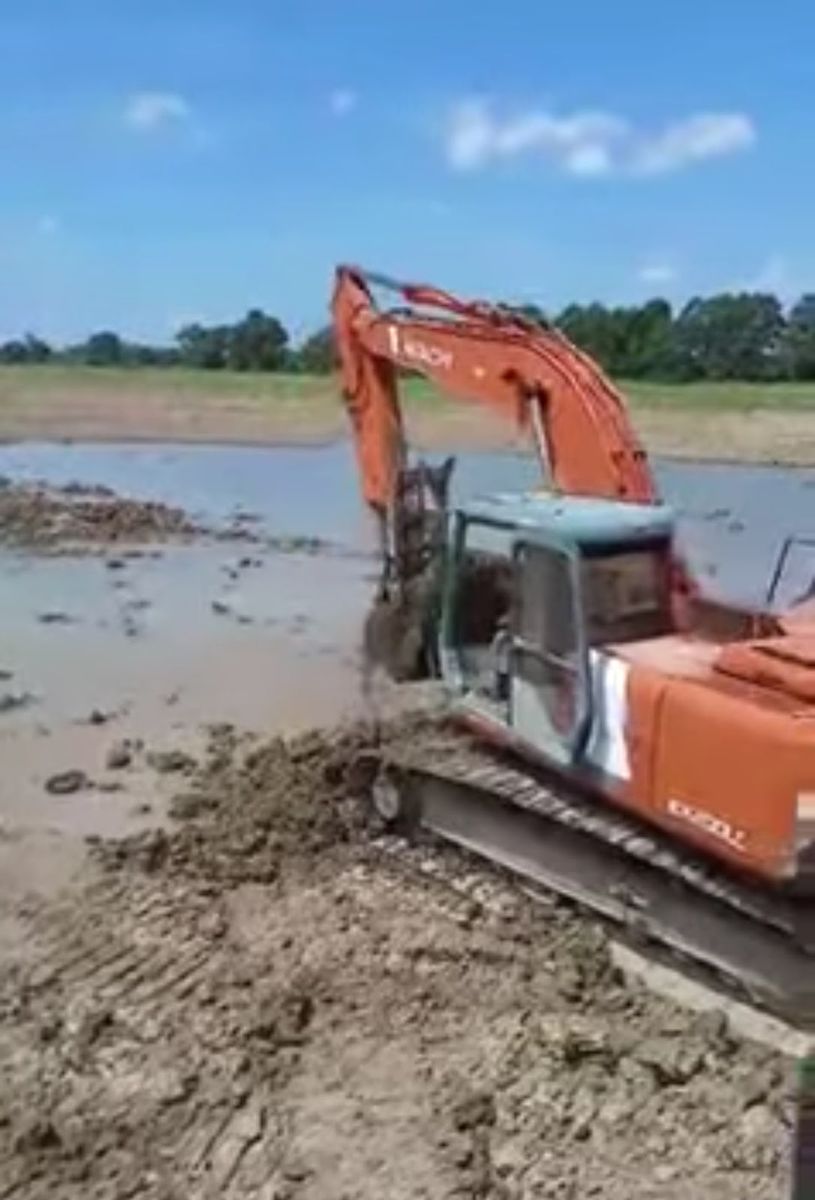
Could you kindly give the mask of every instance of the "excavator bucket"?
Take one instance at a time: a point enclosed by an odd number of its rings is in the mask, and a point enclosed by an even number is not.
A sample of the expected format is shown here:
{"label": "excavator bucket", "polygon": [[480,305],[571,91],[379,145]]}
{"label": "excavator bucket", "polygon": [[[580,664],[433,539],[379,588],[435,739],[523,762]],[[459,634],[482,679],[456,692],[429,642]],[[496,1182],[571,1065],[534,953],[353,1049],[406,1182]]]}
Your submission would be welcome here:
{"label": "excavator bucket", "polygon": [[386,518],[381,584],[365,623],[365,652],[369,667],[382,666],[397,681],[415,680],[434,673],[435,618],[439,600],[449,504],[450,483],[455,460],[449,457],[439,467],[423,462],[401,469],[397,477],[392,504]]}
{"label": "excavator bucket", "polygon": [[449,487],[455,460],[449,457],[440,467],[434,467],[421,460],[416,466],[403,468],[397,478],[392,514],[394,575],[398,583],[403,584],[424,573],[433,562],[442,553],[445,541],[447,516],[449,511]]}

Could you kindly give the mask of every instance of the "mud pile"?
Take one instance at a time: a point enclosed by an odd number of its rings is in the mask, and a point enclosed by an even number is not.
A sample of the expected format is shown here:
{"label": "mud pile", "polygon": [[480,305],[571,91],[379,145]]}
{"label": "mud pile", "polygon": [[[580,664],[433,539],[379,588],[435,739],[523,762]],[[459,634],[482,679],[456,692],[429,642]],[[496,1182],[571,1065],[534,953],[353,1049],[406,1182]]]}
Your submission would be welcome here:
{"label": "mud pile", "polygon": [[19,548],[51,549],[67,546],[109,546],[115,544],[185,538],[190,538],[203,531],[182,510],[156,502],[122,498],[104,487],[88,488],[75,484],[59,489],[36,484],[13,484],[5,480],[0,489],[0,543]]}
{"label": "mud pile", "polygon": [[[208,753],[175,803],[176,829],[96,849],[96,876],[82,891],[30,915],[29,959],[5,974],[0,996],[0,1196],[116,1197],[317,1200],[440,1197],[603,1197],[607,1200],[676,1200],[709,1195],[721,1200],[774,1200],[788,1194],[785,1166],[789,1139],[788,1063],[740,1040],[716,1017],[695,1017],[625,983],[611,964],[603,931],[561,904],[533,902],[493,873],[434,845],[407,847],[370,829],[357,800],[374,732],[361,726],[343,732],[262,743],[225,728],[213,729]],[[416,740],[422,719],[403,718],[384,738]]]}
{"label": "mud pile", "polygon": [[323,539],[309,536],[267,534],[259,528],[257,515],[239,509],[221,523],[213,525],[195,520],[182,509],[159,502],[122,497],[107,487],[73,483],[61,488],[41,483],[14,483],[0,476],[0,546],[50,553],[58,552],[79,553],[106,549],[114,546],[150,542],[189,541],[201,537],[260,546],[281,553],[317,554],[329,547]]}
{"label": "mud pile", "polygon": [[363,723],[329,735],[312,732],[290,739],[276,738],[261,744],[225,725],[211,728],[207,754],[189,778],[189,787],[174,797],[169,811],[181,824],[171,832],[156,830],[118,841],[94,843],[95,856],[108,868],[133,868],[207,879],[225,884],[274,882],[283,866],[295,870],[305,861],[361,837],[365,826],[364,811],[357,798],[363,782],[356,763],[382,737]]}

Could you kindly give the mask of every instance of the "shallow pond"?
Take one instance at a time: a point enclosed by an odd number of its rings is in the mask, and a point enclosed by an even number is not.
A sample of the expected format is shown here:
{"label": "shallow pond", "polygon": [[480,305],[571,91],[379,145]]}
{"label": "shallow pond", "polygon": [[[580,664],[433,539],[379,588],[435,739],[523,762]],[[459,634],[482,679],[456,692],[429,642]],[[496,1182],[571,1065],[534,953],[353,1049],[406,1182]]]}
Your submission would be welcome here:
{"label": "shallow pond", "polygon": [[[283,554],[272,549],[201,540],[190,546],[162,546],[112,565],[108,554],[67,558],[0,552],[0,667],[5,673],[0,695],[26,699],[0,716],[0,825],[15,830],[15,840],[0,840],[0,878],[13,893],[56,887],[81,861],[82,837],[90,833],[115,835],[156,822],[155,781],[151,775],[130,771],[120,793],[90,789],[68,800],[48,795],[44,783],[50,774],[79,767],[94,781],[106,776],[106,758],[113,739],[129,738],[160,746],[195,737],[203,722],[224,721],[259,731],[290,731],[370,713],[371,695],[363,685],[358,651],[362,618],[370,597],[375,568],[368,556],[376,542],[360,498],[352,452],[347,443],[311,449],[159,445],[17,445],[0,447],[0,474],[20,479],[106,485],[123,494],[175,504],[212,522],[241,510],[254,512],[269,533],[317,535],[355,553]],[[809,518],[815,471],[657,463],[660,485],[679,513],[681,537],[707,589],[750,601],[761,599],[784,536],[813,531]],[[533,459],[505,454],[461,455],[454,480],[454,500],[463,501],[477,493],[533,486],[539,477]],[[92,712],[101,712],[105,723],[88,723]],[[386,694],[373,702],[387,705],[394,699]]]}
{"label": "shallow pond", "polygon": [[[161,500],[208,518],[222,518],[240,508],[257,514],[267,529],[277,533],[315,535],[357,550],[373,546],[372,531],[360,500],[351,445],[342,442],[322,447],[248,447],[185,445],[43,444],[31,443],[0,446],[0,474],[19,479],[44,479],[57,485],[75,481],[109,486],[122,494]],[[655,469],[665,497],[678,511],[680,534],[692,566],[708,591],[749,602],[763,601],[782,542],[788,535],[815,536],[815,471],[770,467],[658,462]],[[480,492],[533,486],[539,476],[533,458],[513,454],[471,453],[459,456],[454,479],[454,498],[461,502]],[[809,583],[810,552],[796,563],[797,578],[788,582],[792,593]]]}

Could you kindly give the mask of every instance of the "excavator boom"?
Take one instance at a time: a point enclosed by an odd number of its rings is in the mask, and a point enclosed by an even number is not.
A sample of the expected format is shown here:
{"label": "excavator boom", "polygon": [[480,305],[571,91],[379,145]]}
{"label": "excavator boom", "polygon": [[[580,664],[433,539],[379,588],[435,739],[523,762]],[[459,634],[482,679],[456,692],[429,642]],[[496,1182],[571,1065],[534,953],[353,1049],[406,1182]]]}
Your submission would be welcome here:
{"label": "excavator boom", "polygon": [[[658,494],[645,452],[628,419],[623,399],[598,366],[556,329],[531,320],[511,310],[480,302],[464,302],[432,287],[402,283],[346,265],[337,269],[332,307],[345,401],[350,414],[366,502],[382,512],[392,504],[398,473],[405,463],[405,439],[397,386],[400,369],[418,372],[433,381],[442,393],[466,402],[480,403],[533,435],[553,489],[566,493],[642,503],[657,502]],[[411,307],[380,311],[373,298],[371,286],[392,290]]]}

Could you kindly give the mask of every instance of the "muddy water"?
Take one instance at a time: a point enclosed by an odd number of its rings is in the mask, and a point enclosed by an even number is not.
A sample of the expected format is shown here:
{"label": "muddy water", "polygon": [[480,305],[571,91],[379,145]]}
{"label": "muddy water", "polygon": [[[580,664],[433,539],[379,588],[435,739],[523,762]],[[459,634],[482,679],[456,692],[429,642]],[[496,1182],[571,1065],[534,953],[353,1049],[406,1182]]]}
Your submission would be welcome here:
{"label": "muddy water", "polygon": [[[288,535],[305,534],[355,548],[368,548],[374,544],[360,497],[351,445],[343,442],[321,447],[240,447],[230,446],[27,444],[0,446],[0,475],[23,480],[45,480],[59,486],[75,481],[112,487],[118,494],[156,500],[182,508],[207,523],[222,520],[238,510],[256,515],[269,532]],[[464,500],[477,493],[502,488],[532,486],[538,474],[533,460],[513,455],[470,454],[458,459],[454,480],[455,499]]]}
{"label": "muddy water", "polygon": [[[41,716],[76,720],[93,708],[143,704],[145,695],[174,696],[173,705],[185,715],[240,722],[251,716],[272,719],[275,686],[286,673],[279,653],[298,661],[324,656],[339,644],[352,641],[369,589],[365,563],[353,558],[260,552],[246,555],[245,548],[200,546],[152,551],[142,559],[6,557],[2,585],[3,643],[0,665],[12,670],[25,666],[25,687],[34,693]],[[298,673],[287,676],[288,709],[318,717],[326,688],[311,694],[298,686]],[[193,689],[186,686],[191,671],[198,680],[217,673],[220,683],[202,711]]]}
{"label": "muddy water", "polygon": [[[363,709],[356,650],[361,615],[370,595],[372,562],[342,549],[368,545],[347,447],[302,451],[27,446],[0,450],[0,474],[106,484],[123,493],[169,501],[213,518],[248,509],[271,531],[329,537],[339,547],[315,556],[223,542],[72,559],[0,553],[0,668],[13,674],[0,689],[31,692],[32,704],[0,715],[0,955],[46,964],[53,986],[9,1005],[0,1052],[10,1085],[6,1131],[13,1194],[55,1183],[60,1195],[119,1195],[123,1178],[178,1181],[182,1193],[200,1183],[203,1145],[208,1178],[220,1195],[266,1194],[282,1173],[280,1196],[456,1194],[486,1194],[499,1174],[508,1193],[650,1196],[779,1196],[787,1133],[780,1118],[783,1077],[774,1062],[638,996],[630,1004],[591,935],[555,909],[533,925],[519,897],[468,873],[463,891],[414,885],[413,875],[337,854],[337,835],[311,818],[287,825],[285,813],[315,794],[312,777],[278,771],[273,751],[263,772],[248,776],[236,821],[229,763],[211,779],[212,835],[188,840],[202,874],[196,883],[162,870],[119,889],[89,891],[28,923],[18,900],[55,891],[83,863],[84,837],[154,827],[184,777],[155,773],[136,744],[131,765],[115,770],[106,760],[123,737],[156,749],[195,746],[202,722],[226,721],[267,732],[327,723]],[[667,467],[660,472],[698,566],[737,550],[711,579],[754,594],[792,517],[806,533],[807,475]],[[535,481],[529,461],[485,456],[463,461],[456,497]],[[306,847],[312,856],[273,891],[252,881],[263,857]],[[49,795],[47,776],[72,768],[86,771],[90,785],[71,796]],[[256,838],[257,816],[270,799],[290,840]],[[434,865],[422,849],[417,880]]]}
{"label": "muddy water", "polygon": [[[316,535],[347,546],[364,549],[373,545],[372,533],[360,503],[351,448],[346,442],[318,448],[26,444],[0,447],[0,473],[17,478],[44,478],[58,484],[76,480],[107,485],[124,494],[163,500],[209,519],[221,518],[241,509],[257,514],[267,528],[276,533]],[[657,475],[666,499],[677,509],[681,536],[691,562],[708,591],[747,602],[762,602],[784,538],[791,534],[815,535],[815,471],[785,468],[657,462]],[[510,454],[468,454],[459,457],[454,480],[455,500],[462,501],[479,492],[535,485],[538,475],[534,460]],[[796,556],[796,582],[789,581],[789,595],[808,583],[813,552]]]}
{"label": "muddy water", "polygon": [[[679,520],[679,531],[690,561],[707,592],[755,605],[764,604],[778,558],[786,538],[815,538],[815,470],[747,465],[701,464],[670,462],[657,464],[658,479],[666,499],[675,507]],[[805,591],[815,575],[815,548],[800,546],[788,557],[774,606],[783,608]]]}
{"label": "muddy water", "polygon": [[[27,890],[50,891],[82,860],[82,838],[89,833],[113,834],[155,823],[179,780],[155,778],[137,754],[132,767],[115,773],[105,763],[112,744],[126,737],[154,747],[194,747],[203,722],[228,721],[260,731],[295,730],[363,712],[358,657],[359,625],[370,595],[373,565],[367,554],[374,540],[359,499],[353,458],[347,444],[315,449],[156,446],[23,445],[0,447],[0,476],[109,485],[119,493],[168,502],[210,521],[249,511],[269,533],[314,535],[333,542],[333,549],[317,555],[285,554],[265,548],[211,544],[153,550],[110,566],[109,557],[52,558],[0,553],[0,668],[13,674],[0,684],[0,695],[29,694],[31,703],[0,714],[0,937],[9,904]],[[708,589],[748,601],[761,599],[784,536],[815,530],[808,520],[815,472],[665,464],[658,467],[661,486],[680,514],[680,529],[692,563]],[[478,492],[532,486],[538,477],[534,461],[509,455],[466,455],[458,462],[454,500],[462,501]],[[50,795],[43,786],[51,774],[70,769],[86,771],[91,786],[68,798]],[[799,561],[799,591],[809,575]],[[94,710],[106,720],[88,723]]]}
{"label": "muddy water", "polygon": [[[24,894],[53,891],[82,863],[84,837],[92,834],[113,836],[151,826],[162,819],[167,800],[184,784],[177,775],[157,776],[147,768],[144,752],[136,752],[127,770],[110,770],[107,760],[112,747],[124,739],[154,750],[180,748],[196,752],[203,723],[226,722],[261,731],[293,731],[363,712],[356,651],[360,618],[370,593],[369,563],[355,556],[247,553],[245,547],[201,545],[160,551],[160,558],[116,559],[125,565],[112,570],[106,558],[49,558],[3,555],[0,579],[0,668],[13,674],[0,684],[0,694],[29,695],[30,703],[0,715],[0,946],[4,936],[4,917]],[[86,773],[90,784],[71,796],[54,796],[44,786],[51,775],[77,769]]]}

